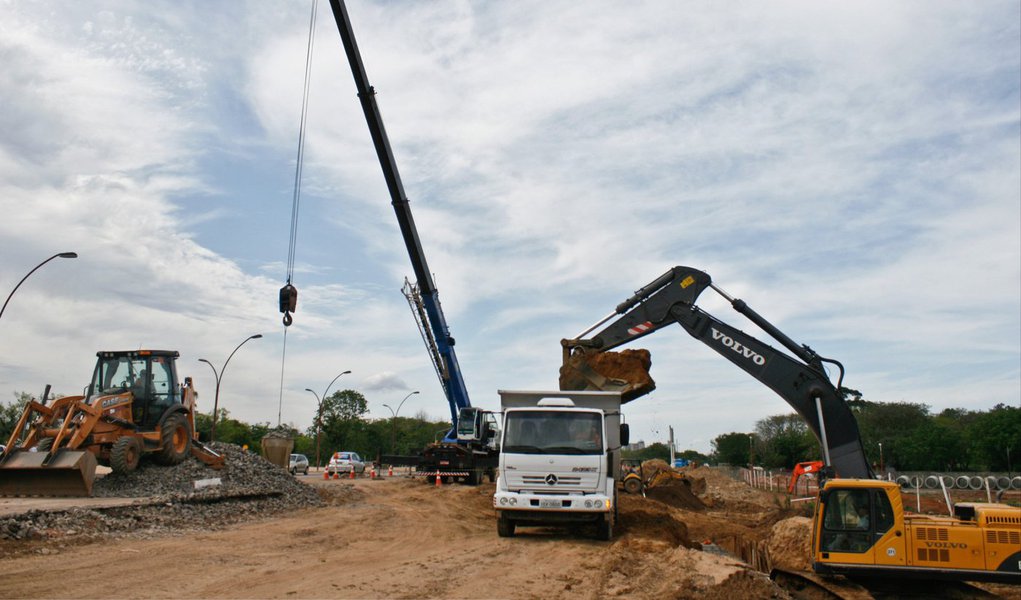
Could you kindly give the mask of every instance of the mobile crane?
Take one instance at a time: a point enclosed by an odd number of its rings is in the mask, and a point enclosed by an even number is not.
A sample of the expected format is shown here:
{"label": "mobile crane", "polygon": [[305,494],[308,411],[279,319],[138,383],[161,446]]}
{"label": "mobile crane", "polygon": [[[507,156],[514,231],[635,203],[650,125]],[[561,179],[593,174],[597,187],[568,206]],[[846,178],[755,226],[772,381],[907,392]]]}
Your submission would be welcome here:
{"label": "mobile crane", "polygon": [[471,404],[454,348],[454,344],[425,255],[375,96],[375,90],[369,83],[344,0],[329,0],[355,82],[359,98],[391,198],[392,203],[417,282],[406,281],[403,291],[412,308],[449,405],[452,427],[442,441],[426,447],[417,463],[418,474],[461,479],[472,484],[478,483],[485,474],[493,481],[498,457],[496,450],[497,425],[494,415]]}
{"label": "mobile crane", "polygon": [[[713,284],[708,274],[694,268],[677,266],[636,292],[607,316],[572,339],[561,340],[565,360],[561,372],[561,385],[622,392],[633,399],[650,390],[647,384],[605,377],[594,368],[599,354],[646,336],[674,322],[781,396],[805,420],[822,445],[824,467],[820,472],[820,489],[813,525],[812,562],[815,573],[875,577],[942,579],[960,581],[989,581],[1021,584],[1021,508],[995,503],[957,503],[952,517],[913,515],[904,512],[899,486],[893,482],[876,480],[865,456],[856,420],[844,398],[843,365],[793,341],[739,299],[734,299]],[[731,306],[788,349],[793,357],[774,348],[704,312],[694,302],[706,288],[711,288],[730,302]],[[834,386],[823,367],[827,363],[837,366],[841,375]]]}

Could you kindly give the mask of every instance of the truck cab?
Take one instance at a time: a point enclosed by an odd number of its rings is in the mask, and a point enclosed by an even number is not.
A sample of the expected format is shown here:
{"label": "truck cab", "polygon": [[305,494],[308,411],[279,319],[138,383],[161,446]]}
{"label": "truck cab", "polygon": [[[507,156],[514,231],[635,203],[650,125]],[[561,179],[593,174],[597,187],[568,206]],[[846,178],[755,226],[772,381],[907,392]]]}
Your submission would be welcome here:
{"label": "truck cab", "polygon": [[[498,534],[504,537],[513,536],[517,526],[594,525],[598,539],[610,540],[617,512],[616,481],[619,475],[622,432],[620,421],[621,394],[612,392],[564,392],[500,391],[503,419],[499,459],[499,473],[494,500],[498,518]],[[626,444],[626,424],[623,429]]]}

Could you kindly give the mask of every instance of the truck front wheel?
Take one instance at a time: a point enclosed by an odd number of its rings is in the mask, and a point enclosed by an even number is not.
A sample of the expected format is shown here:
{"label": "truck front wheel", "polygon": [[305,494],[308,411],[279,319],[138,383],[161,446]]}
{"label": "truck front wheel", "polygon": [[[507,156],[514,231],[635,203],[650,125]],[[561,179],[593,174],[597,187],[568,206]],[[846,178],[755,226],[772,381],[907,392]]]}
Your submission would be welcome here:
{"label": "truck front wheel", "polygon": [[515,524],[509,519],[501,515],[498,518],[497,527],[499,537],[513,537],[515,532]]}
{"label": "truck front wheel", "polygon": [[613,522],[614,520],[612,514],[607,514],[604,518],[597,523],[596,532],[596,539],[603,541],[610,541],[613,536]]}

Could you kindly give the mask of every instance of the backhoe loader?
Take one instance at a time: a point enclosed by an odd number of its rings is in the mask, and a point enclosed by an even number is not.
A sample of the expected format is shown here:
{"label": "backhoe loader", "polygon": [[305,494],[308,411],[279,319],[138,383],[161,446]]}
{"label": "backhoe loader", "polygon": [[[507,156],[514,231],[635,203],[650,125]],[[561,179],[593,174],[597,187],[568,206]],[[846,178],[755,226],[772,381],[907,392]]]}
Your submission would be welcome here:
{"label": "backhoe loader", "polygon": [[[958,503],[949,517],[938,517],[908,514],[904,509],[897,483],[876,480],[864,453],[857,422],[845,398],[847,390],[841,386],[845,369],[838,361],[820,356],[808,346],[796,343],[741,300],[732,298],[715,285],[707,273],[688,267],[676,266],[615,307],[615,311],[573,338],[561,340],[565,359],[561,372],[561,389],[620,391],[633,399],[651,390],[647,373],[632,378],[600,371],[601,363],[613,362],[609,351],[674,323],[777,393],[801,416],[818,439],[823,452],[823,468],[818,471],[820,485],[812,538],[812,562],[815,573],[867,577],[939,579],[961,581],[988,581],[1021,584],[1021,509],[998,503]],[[787,354],[710,315],[694,304],[708,287],[721,295],[739,312],[787,349]],[[840,375],[835,385],[825,371],[825,364],[836,366]]]}
{"label": "backhoe loader", "polygon": [[109,466],[114,472],[133,471],[145,456],[162,465],[178,464],[191,454],[215,469],[223,466],[223,458],[199,441],[195,433],[194,415],[197,396],[189,376],[179,385],[176,369],[177,351],[140,350],[136,351],[100,351],[92,380],[83,395],[63,397],[48,403],[45,393],[41,401],[29,400],[0,457],[0,496],[91,496],[97,465]]}

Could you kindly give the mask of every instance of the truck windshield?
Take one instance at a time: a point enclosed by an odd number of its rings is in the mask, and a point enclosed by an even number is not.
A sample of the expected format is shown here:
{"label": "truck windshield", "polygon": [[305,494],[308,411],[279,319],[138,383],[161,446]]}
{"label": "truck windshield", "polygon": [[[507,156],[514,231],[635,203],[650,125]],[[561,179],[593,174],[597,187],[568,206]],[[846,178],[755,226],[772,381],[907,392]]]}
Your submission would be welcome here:
{"label": "truck windshield", "polygon": [[506,422],[506,429],[503,440],[503,452],[535,454],[578,454],[597,455],[603,453],[602,429],[602,416],[596,413],[560,411],[521,411],[507,413]]}

